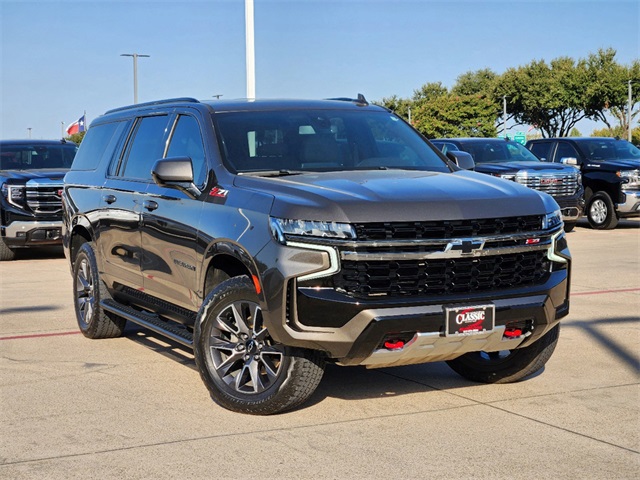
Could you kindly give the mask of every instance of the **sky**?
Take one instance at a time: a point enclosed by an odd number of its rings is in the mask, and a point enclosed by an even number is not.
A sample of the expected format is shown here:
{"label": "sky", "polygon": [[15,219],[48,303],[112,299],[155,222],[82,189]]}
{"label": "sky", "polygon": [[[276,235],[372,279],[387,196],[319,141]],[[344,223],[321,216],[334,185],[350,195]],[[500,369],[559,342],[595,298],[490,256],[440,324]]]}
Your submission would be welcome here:
{"label": "sky", "polygon": [[[426,82],[441,82],[449,88],[465,72],[488,68],[498,73],[539,59],[549,60],[562,56],[582,59],[601,48],[615,48],[618,62],[628,64],[640,57],[640,0],[497,0],[493,1],[421,0],[254,0],[256,79],[256,98],[306,98],[353,97],[362,92],[370,102],[394,95],[409,97]],[[151,56],[138,59],[138,102],[185,96],[207,101],[220,94],[225,99],[246,98],[245,27],[245,0],[228,0],[30,1],[0,0],[0,139],[31,138],[60,138],[64,129],[85,113],[89,122],[109,109],[133,103],[133,59],[120,54],[135,53]],[[584,135],[605,125],[585,121],[578,126]]]}

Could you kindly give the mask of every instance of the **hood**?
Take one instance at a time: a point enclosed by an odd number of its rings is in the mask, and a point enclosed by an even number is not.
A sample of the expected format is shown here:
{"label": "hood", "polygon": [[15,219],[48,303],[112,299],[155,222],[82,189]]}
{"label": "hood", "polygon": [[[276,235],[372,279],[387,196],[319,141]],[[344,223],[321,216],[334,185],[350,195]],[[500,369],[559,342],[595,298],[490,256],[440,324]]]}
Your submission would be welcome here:
{"label": "hood", "polygon": [[640,160],[631,159],[625,160],[617,160],[589,161],[582,165],[588,168],[596,168],[602,170],[610,171],[625,170],[631,170],[640,169]]}
{"label": "hood", "polygon": [[528,161],[515,161],[513,162],[485,163],[479,163],[475,165],[475,170],[482,173],[491,173],[502,174],[515,173],[522,170],[539,172],[542,171],[546,171],[552,173],[566,171],[567,173],[571,173],[575,171],[574,167],[568,166],[561,164],[544,162]]}
{"label": "hood", "polygon": [[68,169],[39,169],[37,170],[4,170],[0,171],[0,179],[7,179],[11,180],[11,183],[24,183],[29,180],[36,179],[34,180],[47,179],[57,180],[61,182]]}
{"label": "hood", "polygon": [[237,187],[254,190],[273,195],[274,199],[271,215],[282,218],[343,222],[419,221],[506,217],[510,216],[543,214],[558,209],[557,205],[551,197],[513,182],[469,171],[460,171],[453,173],[393,170],[311,173],[282,177],[265,177],[237,176],[234,182]]}

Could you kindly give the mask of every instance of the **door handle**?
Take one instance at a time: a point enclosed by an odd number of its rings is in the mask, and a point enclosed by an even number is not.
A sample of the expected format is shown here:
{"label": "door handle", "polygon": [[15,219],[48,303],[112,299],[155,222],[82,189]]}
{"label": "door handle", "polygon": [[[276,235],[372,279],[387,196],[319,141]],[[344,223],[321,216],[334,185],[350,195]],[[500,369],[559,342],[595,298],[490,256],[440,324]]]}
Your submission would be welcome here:
{"label": "door handle", "polygon": [[107,194],[102,196],[102,200],[108,204],[111,204],[117,201],[117,197],[111,194]]}
{"label": "door handle", "polygon": [[143,207],[149,211],[152,211],[158,208],[158,206],[157,202],[150,200],[145,200],[143,203]]}

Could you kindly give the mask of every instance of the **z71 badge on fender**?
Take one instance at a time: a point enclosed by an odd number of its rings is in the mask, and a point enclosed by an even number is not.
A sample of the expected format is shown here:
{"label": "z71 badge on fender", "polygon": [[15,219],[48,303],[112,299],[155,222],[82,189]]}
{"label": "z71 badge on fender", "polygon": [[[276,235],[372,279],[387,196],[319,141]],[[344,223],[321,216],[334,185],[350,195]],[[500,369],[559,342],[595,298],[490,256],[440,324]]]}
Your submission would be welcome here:
{"label": "z71 badge on fender", "polygon": [[479,306],[463,306],[451,308],[445,308],[446,320],[446,336],[457,335],[467,335],[483,333],[492,331],[494,327],[495,309],[495,305],[483,305]]}

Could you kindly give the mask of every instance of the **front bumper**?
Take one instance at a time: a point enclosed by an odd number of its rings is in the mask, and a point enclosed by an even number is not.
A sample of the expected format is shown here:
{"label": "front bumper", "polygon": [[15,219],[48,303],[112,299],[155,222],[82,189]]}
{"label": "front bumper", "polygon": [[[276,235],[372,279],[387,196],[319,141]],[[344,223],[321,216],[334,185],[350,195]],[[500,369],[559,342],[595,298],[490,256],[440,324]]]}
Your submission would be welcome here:
{"label": "front bumper", "polygon": [[9,225],[0,227],[2,236],[4,243],[11,247],[27,247],[45,245],[54,245],[62,243],[62,223],[59,219],[52,221],[12,221]]}
{"label": "front bumper", "polygon": [[563,217],[563,221],[568,222],[576,222],[584,214],[585,208],[584,191],[581,187],[579,191],[576,195],[568,196],[560,196],[554,197],[559,206]]}
{"label": "front bumper", "polygon": [[620,217],[625,217],[640,216],[640,191],[628,190],[623,190],[624,202],[616,205],[616,209]]}
{"label": "front bumper", "polygon": [[[267,327],[275,341],[292,346],[321,350],[341,364],[377,367],[453,359],[469,351],[493,351],[519,348],[533,343],[557,324],[569,311],[570,255],[562,232],[554,235],[554,246],[562,240],[560,249],[549,249],[547,254],[554,267],[542,284],[513,287],[506,286],[491,291],[442,295],[398,296],[372,296],[365,298],[347,294],[331,288],[309,286],[307,279],[318,272],[331,269],[335,260],[321,249],[306,249],[271,244],[258,254],[258,264],[267,264],[268,259],[276,259],[277,268],[269,268],[261,273],[263,291],[270,294],[264,299],[263,313]],[[461,337],[446,337],[445,332],[445,308],[463,305],[471,306],[489,304],[495,305],[495,327],[491,332]],[[401,336],[406,342],[403,348],[395,350],[384,348],[385,339]],[[523,328],[523,334],[517,337],[507,336],[504,331],[515,323]]]}

